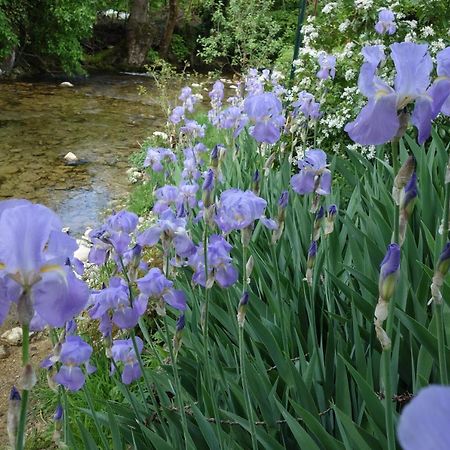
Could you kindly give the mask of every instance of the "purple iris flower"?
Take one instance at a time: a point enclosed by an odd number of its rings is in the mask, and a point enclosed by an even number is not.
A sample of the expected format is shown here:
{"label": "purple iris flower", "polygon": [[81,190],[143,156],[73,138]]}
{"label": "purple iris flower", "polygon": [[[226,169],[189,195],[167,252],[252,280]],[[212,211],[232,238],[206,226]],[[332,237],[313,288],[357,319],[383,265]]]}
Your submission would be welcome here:
{"label": "purple iris flower", "polygon": [[179,197],[179,191],[178,187],[170,185],[165,185],[155,191],[155,196],[157,200],[153,208],[153,212],[160,215],[164,211],[170,208],[171,204],[172,205],[176,206],[177,201]]}
{"label": "purple iris flower", "polygon": [[431,123],[440,111],[450,92],[447,85],[443,85],[437,80],[430,86],[430,76],[433,66],[432,60],[426,44],[418,44],[407,42],[391,44],[391,56],[397,72],[394,83],[394,89],[388,85],[376,75],[377,66],[381,60],[379,46],[363,48],[363,53],[365,61],[361,69],[358,82],[359,90],[369,98],[368,104],[361,111],[355,120],[344,127],[351,139],[363,145],[376,145],[385,143],[391,140],[398,134],[400,126],[399,111],[405,109],[409,104],[414,103],[414,107],[411,118],[411,122],[418,130],[418,141],[421,145],[429,136],[431,132]]}
{"label": "purple iris flower", "polygon": [[219,113],[218,120],[218,128],[227,129],[234,129],[233,137],[237,137],[248,122],[248,118],[244,113],[243,115],[242,109],[237,106],[230,106]]}
{"label": "purple iris flower", "polygon": [[194,105],[199,101],[198,97],[192,94],[192,89],[189,87],[183,87],[181,91],[179,98],[183,103],[183,107],[192,113],[194,110]]}
{"label": "purple iris flower", "polygon": [[141,293],[151,298],[161,302],[163,301],[176,309],[183,311],[186,309],[186,299],[185,295],[182,291],[173,289],[173,282],[167,279],[159,268],[152,268],[144,277],[137,280],[138,287]]}
{"label": "purple iris flower", "polygon": [[138,222],[138,216],[134,213],[124,210],[112,215],[107,219],[107,223],[108,227],[115,231],[121,231],[127,233],[131,233],[136,229]]}
{"label": "purple iris flower", "polygon": [[375,26],[375,29],[378,34],[386,34],[390,35],[394,34],[396,30],[395,17],[393,11],[386,9],[384,9],[379,12],[378,21]]}
{"label": "purple iris flower", "polygon": [[440,112],[450,117],[450,47],[448,47],[437,53],[436,58],[437,64],[436,68],[438,77],[429,89],[429,93],[433,99],[441,98],[447,95],[441,107],[437,101],[434,101],[433,108],[433,114],[436,115]]}
{"label": "purple iris flower", "polygon": [[420,390],[417,396],[410,401],[404,408],[400,417],[397,432],[398,439],[401,445],[404,450],[421,450],[426,449],[445,450],[450,448],[450,431],[448,425],[448,419],[450,415],[450,387],[435,385],[430,385]]}
{"label": "purple iris flower", "polygon": [[250,190],[244,191],[237,189],[229,189],[221,193],[220,200],[216,210],[215,222],[223,232],[228,233],[234,230],[242,230],[252,225],[255,220],[260,219],[264,225],[271,229],[276,229],[276,224],[264,216],[264,212],[267,205],[266,201],[256,195]]}
{"label": "purple iris flower", "polygon": [[57,359],[62,364],[58,372],[54,377],[55,382],[59,383],[71,391],[77,391],[82,388],[85,382],[85,376],[80,366],[84,364],[88,373],[92,373],[97,369],[89,364],[89,359],[92,353],[92,347],[88,344],[79,336],[67,336],[66,341],[62,344],[60,353]]}
{"label": "purple iris flower", "polygon": [[184,134],[191,137],[192,139],[203,138],[205,135],[205,127],[204,125],[200,125],[197,121],[188,119],[185,119],[185,125],[180,128],[180,131]]}
{"label": "purple iris flower", "polygon": [[132,305],[129,296],[129,289],[127,285],[121,278],[111,277],[109,287],[93,293],[91,295],[90,303],[92,306],[89,313],[92,318],[100,320],[100,329],[103,335],[111,335],[112,323],[116,324],[120,329],[129,329],[134,327],[138,322],[140,316],[145,312],[147,305],[146,299],[140,296],[134,299]]}
{"label": "purple iris flower", "polygon": [[281,128],[285,123],[285,119],[282,113],[282,106],[281,102],[276,95],[270,92],[248,96],[244,103],[244,111],[254,125],[250,129],[250,134],[259,142],[263,142],[273,144],[279,140],[281,135]]}
{"label": "purple iris flower", "polygon": [[291,105],[294,107],[293,116],[296,117],[300,111],[304,115],[307,120],[311,119],[316,121],[320,116],[320,103],[316,102],[314,96],[306,91],[299,92],[298,100]]}
{"label": "purple iris flower", "polygon": [[192,180],[196,181],[200,178],[201,174],[200,170],[198,169],[198,165],[196,160],[192,158],[186,158],[184,161],[184,168],[181,175],[183,179]]}
{"label": "purple iris flower", "polygon": [[[62,326],[80,312],[86,304],[89,293],[87,285],[76,277],[66,262],[70,261],[77,246],[76,241],[66,234],[61,232],[62,225],[58,217],[48,208],[22,200],[0,202],[0,324],[6,318],[11,302],[27,301],[19,306],[19,321],[29,324],[34,315],[41,325]],[[20,296],[23,291],[28,291],[30,295]]]}
{"label": "purple iris flower", "polygon": [[89,254],[89,262],[99,265],[104,265],[109,255],[114,252],[121,257],[127,251],[132,240],[130,234],[135,230],[138,222],[138,218],[136,214],[126,211],[121,211],[110,216],[107,220],[105,224],[89,233],[89,237],[93,244]]}
{"label": "purple iris flower", "polygon": [[[124,365],[121,378],[123,383],[127,385],[140,378],[142,374],[140,368],[136,353],[131,338],[126,340],[114,340],[111,350],[112,354],[112,357],[116,363],[122,362]],[[136,336],[136,343],[139,354],[141,354],[144,346],[142,339]]]}
{"label": "purple iris flower", "polygon": [[324,54],[326,53],[321,53],[318,57],[318,61],[320,68],[316,75],[320,79],[325,80],[331,77],[333,80],[335,76],[335,71],[336,57],[332,55]]}
{"label": "purple iris flower", "polygon": [[194,208],[197,203],[196,195],[199,188],[198,184],[181,184],[179,190],[179,195],[177,201],[177,206],[183,205],[186,207]]}
{"label": "purple iris flower", "polygon": [[213,89],[209,92],[209,96],[213,105],[214,106],[218,104],[220,105],[223,99],[224,95],[224,84],[219,80],[218,80],[213,84]]}
{"label": "purple iris flower", "polygon": [[140,234],[137,238],[138,244],[142,246],[154,246],[162,239],[163,248],[166,249],[168,245],[173,244],[175,248],[175,252],[182,257],[187,257],[195,250],[195,246],[187,234],[186,227],[186,219],[182,218],[177,218],[172,210],[168,209],[161,213],[160,217],[157,223]]}
{"label": "purple iris flower", "polygon": [[184,117],[185,110],[184,107],[180,106],[176,106],[178,107],[175,107],[169,117],[170,122],[171,122],[176,125],[177,124],[181,122],[181,121]]}
{"label": "purple iris flower", "polygon": [[258,95],[264,93],[264,85],[261,80],[259,74],[258,70],[254,68],[250,68],[248,72],[245,81],[245,89],[249,95]]}
{"label": "purple iris flower", "polygon": [[319,149],[306,150],[304,159],[298,161],[298,165],[300,172],[291,178],[291,186],[295,192],[302,195],[312,193],[314,192],[320,195],[328,195],[331,191],[331,173],[327,166],[327,157],[324,151]]}
{"label": "purple iris flower", "polygon": [[162,172],[164,168],[162,164],[165,160],[175,162],[176,158],[175,154],[169,149],[165,148],[155,148],[149,147],[147,150],[147,154],[143,166],[145,168],[151,166],[152,170],[156,172]]}
{"label": "purple iris flower", "polygon": [[222,288],[226,288],[234,284],[238,279],[238,272],[232,264],[232,259],[230,255],[232,247],[222,236],[216,235],[211,235],[207,247],[208,276],[206,280],[205,265],[204,245],[199,245],[196,252],[188,259],[188,263],[195,271],[192,278],[193,282],[202,286],[211,288],[215,280]]}
{"label": "purple iris flower", "polygon": [[379,288],[380,297],[387,302],[392,296],[400,267],[401,252],[400,247],[397,243],[393,243],[388,246],[386,254],[380,265]]}

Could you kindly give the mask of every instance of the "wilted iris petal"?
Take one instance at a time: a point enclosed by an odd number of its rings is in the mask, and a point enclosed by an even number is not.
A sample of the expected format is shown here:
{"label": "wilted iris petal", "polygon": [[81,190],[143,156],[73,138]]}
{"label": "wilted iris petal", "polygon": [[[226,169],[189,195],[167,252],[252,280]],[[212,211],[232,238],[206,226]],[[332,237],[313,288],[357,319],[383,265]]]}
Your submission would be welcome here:
{"label": "wilted iris petal", "polygon": [[403,450],[445,450],[450,449],[450,429],[448,425],[448,421],[450,416],[450,387],[432,385],[422,389],[416,397],[412,399],[408,405],[404,408],[400,417],[397,434],[398,438]]}
{"label": "wilted iris petal", "polygon": [[377,99],[372,97],[368,103],[360,112],[356,120],[347,124],[344,129],[349,135],[352,140],[363,145],[378,145],[390,141],[396,134],[399,128],[399,121],[397,113],[397,98],[396,94],[383,95]]}

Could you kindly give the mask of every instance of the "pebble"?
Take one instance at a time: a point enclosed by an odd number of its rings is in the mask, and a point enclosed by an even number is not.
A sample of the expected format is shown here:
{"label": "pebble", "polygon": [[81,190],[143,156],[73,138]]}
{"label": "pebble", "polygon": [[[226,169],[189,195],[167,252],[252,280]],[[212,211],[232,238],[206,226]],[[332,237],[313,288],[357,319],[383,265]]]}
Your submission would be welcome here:
{"label": "pebble", "polygon": [[7,358],[9,355],[9,351],[7,346],[3,344],[0,344],[0,360],[3,359]]}
{"label": "pebble", "polygon": [[77,156],[74,153],[70,152],[64,156],[64,159],[69,163],[76,163],[78,160]]}
{"label": "pebble", "polygon": [[20,327],[15,327],[5,332],[1,335],[1,339],[6,341],[8,344],[17,346],[21,344],[22,342],[22,328]]}
{"label": "pebble", "polygon": [[61,85],[59,86],[64,87],[73,87],[75,86],[71,83],[66,81],[59,84]]}

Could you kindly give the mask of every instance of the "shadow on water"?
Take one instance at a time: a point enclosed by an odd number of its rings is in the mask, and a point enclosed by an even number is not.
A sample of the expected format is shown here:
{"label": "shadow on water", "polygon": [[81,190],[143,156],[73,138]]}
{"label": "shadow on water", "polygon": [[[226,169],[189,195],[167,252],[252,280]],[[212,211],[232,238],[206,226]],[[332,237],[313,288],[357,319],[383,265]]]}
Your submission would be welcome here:
{"label": "shadow on water", "polygon": [[[0,199],[15,197],[42,203],[53,209],[62,217],[63,223],[75,233],[81,233],[87,225],[98,225],[102,210],[124,196],[129,188],[126,175],[129,156],[139,148],[139,143],[165,123],[159,104],[155,86],[149,78],[120,75],[92,77],[70,88],[47,82],[22,82],[0,83]],[[84,164],[70,166],[65,163],[63,155],[73,152]],[[141,97],[138,93],[138,86],[144,86],[149,94]],[[174,96],[178,89],[178,85],[174,90]]]}

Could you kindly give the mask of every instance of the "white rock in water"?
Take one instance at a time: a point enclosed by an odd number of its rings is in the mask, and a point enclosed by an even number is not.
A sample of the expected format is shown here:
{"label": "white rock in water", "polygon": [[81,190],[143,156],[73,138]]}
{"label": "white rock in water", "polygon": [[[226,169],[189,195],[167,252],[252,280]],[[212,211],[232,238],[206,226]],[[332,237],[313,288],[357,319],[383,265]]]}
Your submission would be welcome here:
{"label": "white rock in water", "polygon": [[11,345],[15,345],[16,346],[21,344],[22,340],[22,328],[20,327],[14,327],[1,335],[1,338],[6,341]]}
{"label": "white rock in water", "polygon": [[66,81],[59,84],[61,85],[59,86],[64,87],[73,87],[75,86],[71,83]]}
{"label": "white rock in water", "polygon": [[76,155],[74,153],[70,152],[69,151],[64,157],[65,160],[70,163],[74,163],[78,161],[78,159]]}

